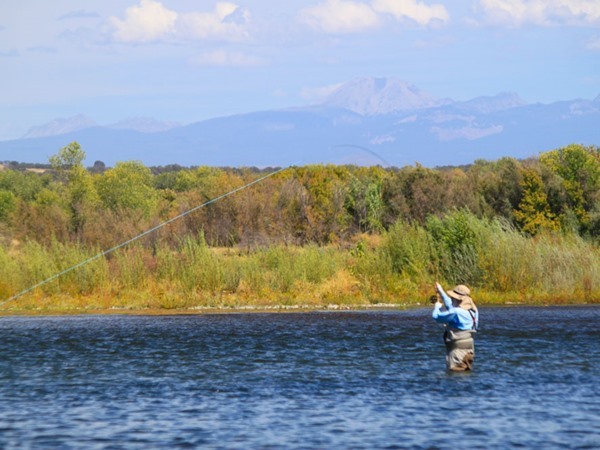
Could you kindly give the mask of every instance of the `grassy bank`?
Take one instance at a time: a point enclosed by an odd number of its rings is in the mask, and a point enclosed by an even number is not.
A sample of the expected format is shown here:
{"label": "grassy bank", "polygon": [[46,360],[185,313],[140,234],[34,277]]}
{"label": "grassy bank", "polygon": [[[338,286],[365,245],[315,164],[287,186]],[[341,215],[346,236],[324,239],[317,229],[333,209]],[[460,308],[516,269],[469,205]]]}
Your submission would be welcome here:
{"label": "grassy bank", "polygon": [[[600,251],[596,245],[574,234],[548,233],[529,238],[501,221],[480,219],[467,212],[457,211],[442,218],[431,218],[424,227],[399,221],[381,235],[362,235],[343,245],[273,246],[249,248],[212,248],[207,245],[202,235],[184,237],[174,243],[142,242],[94,260],[1,307],[1,313],[129,311],[196,311],[235,308],[273,309],[365,307],[371,305],[409,306],[426,304],[436,278],[447,287],[462,282],[472,287],[474,298],[481,304],[527,303],[532,304],[600,303]],[[47,247],[31,241],[0,246],[0,297],[1,301],[98,254],[101,250],[55,241]]]}

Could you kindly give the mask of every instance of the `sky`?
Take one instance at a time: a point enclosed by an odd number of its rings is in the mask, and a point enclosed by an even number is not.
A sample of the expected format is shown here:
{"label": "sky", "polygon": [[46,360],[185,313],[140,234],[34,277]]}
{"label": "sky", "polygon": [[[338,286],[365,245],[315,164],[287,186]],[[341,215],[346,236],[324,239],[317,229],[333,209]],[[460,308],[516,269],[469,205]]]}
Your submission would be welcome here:
{"label": "sky", "polygon": [[546,103],[580,98],[592,100],[600,94],[600,0],[236,0],[232,2],[207,0],[25,0],[18,2],[1,0],[0,5],[0,140],[20,138],[30,127],[82,113],[103,126],[131,117],[148,117],[185,124],[233,114],[315,104],[342,83],[358,77],[396,77],[438,97],[461,100],[513,91],[526,101]]}

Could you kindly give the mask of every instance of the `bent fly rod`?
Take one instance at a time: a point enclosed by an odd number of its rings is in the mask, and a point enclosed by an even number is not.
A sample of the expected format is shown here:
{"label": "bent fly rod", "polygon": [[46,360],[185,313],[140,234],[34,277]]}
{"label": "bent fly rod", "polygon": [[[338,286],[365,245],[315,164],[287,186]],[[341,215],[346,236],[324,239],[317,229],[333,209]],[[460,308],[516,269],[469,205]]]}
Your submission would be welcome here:
{"label": "bent fly rod", "polygon": [[152,228],[147,230],[128,240],[113,247],[103,251],[48,278],[41,281],[1,302],[0,307],[27,294],[44,285],[95,260],[103,257],[140,239],[200,209],[236,193],[246,189],[261,182],[266,179],[297,165],[293,164],[269,173],[244,185],[209,200],[202,204],[192,208]]}

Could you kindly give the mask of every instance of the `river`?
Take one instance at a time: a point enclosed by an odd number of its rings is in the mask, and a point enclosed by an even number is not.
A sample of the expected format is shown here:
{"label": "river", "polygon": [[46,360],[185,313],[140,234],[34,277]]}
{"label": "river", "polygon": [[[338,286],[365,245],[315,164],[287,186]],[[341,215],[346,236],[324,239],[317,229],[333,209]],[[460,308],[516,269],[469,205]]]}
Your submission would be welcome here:
{"label": "river", "polygon": [[477,334],[474,372],[455,374],[445,371],[442,327],[432,321],[429,308],[401,311],[222,314],[161,316],[0,317],[0,447],[45,449],[250,448],[272,449],[535,448],[600,448],[600,306],[481,308],[480,330]]}

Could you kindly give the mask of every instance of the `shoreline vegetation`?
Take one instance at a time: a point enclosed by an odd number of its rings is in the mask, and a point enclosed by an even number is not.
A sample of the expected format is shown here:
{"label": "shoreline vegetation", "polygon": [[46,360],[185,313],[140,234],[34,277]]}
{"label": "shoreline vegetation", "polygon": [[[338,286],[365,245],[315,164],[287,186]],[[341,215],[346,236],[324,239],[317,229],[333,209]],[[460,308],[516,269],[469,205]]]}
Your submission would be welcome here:
{"label": "shoreline vegetation", "polygon": [[[111,258],[95,261],[3,306],[0,315],[17,314],[176,313],[293,311],[363,309],[402,309],[429,305],[428,301],[436,271],[442,273],[445,267],[431,267],[437,263],[429,252],[430,243],[427,234],[408,240],[403,237],[419,234],[419,227],[399,223],[381,236],[362,235],[352,248],[311,246],[302,247],[276,246],[245,252],[235,248],[210,248],[203,239],[185,238],[177,249],[160,246],[155,251],[136,245]],[[514,230],[503,229],[499,223],[481,221],[468,213],[458,212],[446,220],[470,221],[472,227],[479,227],[471,254],[481,283],[473,286],[473,295],[479,305],[535,305],[600,304],[600,254],[579,237],[550,234],[531,239]],[[93,255],[55,242],[49,249],[34,244],[20,251],[18,259],[7,260],[8,255],[0,250],[0,258],[5,270],[14,273],[13,280],[31,273],[50,276]],[[444,277],[439,279],[448,289],[453,284]],[[493,248],[484,245],[491,240],[497,243]],[[405,267],[394,266],[400,260],[405,260]]]}
{"label": "shoreline vegetation", "polygon": [[600,304],[600,154],[598,148],[573,145],[523,161],[506,158],[459,168],[320,166],[293,167],[204,208],[107,255],[102,252],[195,207],[263,176],[271,170],[211,168],[148,168],[137,162],[126,162],[107,169],[99,162],[87,170],[82,164],[85,154],[75,142],[51,158],[51,170],[34,172],[7,169],[0,171],[0,303],[84,261],[92,260],[22,296],[0,305],[0,315],[39,314],[192,314],[208,312],[293,311],[429,307],[428,299],[437,279],[447,288],[460,283],[469,285],[478,305]]}

